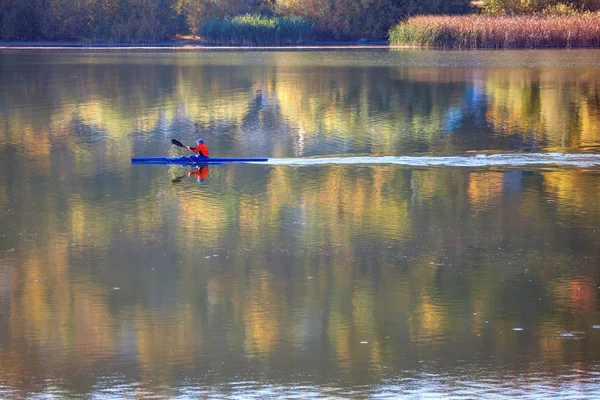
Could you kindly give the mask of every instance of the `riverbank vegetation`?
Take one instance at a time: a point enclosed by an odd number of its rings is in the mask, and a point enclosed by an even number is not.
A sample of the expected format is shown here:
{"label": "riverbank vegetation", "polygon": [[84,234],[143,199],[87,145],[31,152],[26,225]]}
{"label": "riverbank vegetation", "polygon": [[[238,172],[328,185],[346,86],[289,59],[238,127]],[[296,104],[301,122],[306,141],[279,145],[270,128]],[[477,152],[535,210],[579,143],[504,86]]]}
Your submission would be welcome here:
{"label": "riverbank vegetation", "polygon": [[600,0],[568,0],[564,3],[553,0],[487,0],[482,2],[477,2],[478,11],[469,15],[431,15],[413,16],[401,21],[389,31],[390,44],[394,46],[417,46],[441,48],[460,48],[464,49],[485,48],[539,48],[600,47]]}
{"label": "riverbank vegetation", "polygon": [[309,44],[316,40],[322,41],[389,40],[392,45],[429,46],[451,48],[574,47],[597,47],[599,40],[600,0],[568,0],[564,3],[553,0],[418,0],[102,0],[1,0],[0,5],[0,40],[40,40],[118,43],[150,43],[166,41],[183,36],[197,37],[205,43],[224,45],[290,45]]}
{"label": "riverbank vegetation", "polygon": [[[408,15],[466,13],[470,8],[470,0],[455,0],[441,2],[437,0],[422,0],[418,2],[411,0],[1,0],[0,5],[0,40],[69,40],[97,42],[146,43],[168,40],[179,35],[198,35],[200,30],[208,35],[209,40],[222,44],[244,43],[253,44],[274,36],[272,24],[277,25],[277,40],[280,44],[291,43],[297,44],[301,40],[313,40],[308,23],[314,25],[314,37],[320,40],[354,40],[362,38],[386,40],[389,28]],[[254,17],[240,17],[250,13]]]}
{"label": "riverbank vegetation", "polygon": [[407,21],[400,24],[390,30],[390,45],[423,46],[441,48],[460,48],[465,49],[492,48],[589,47],[600,47],[600,13],[586,13],[563,16],[553,15],[545,16],[541,15],[501,16],[423,16],[411,18]]}

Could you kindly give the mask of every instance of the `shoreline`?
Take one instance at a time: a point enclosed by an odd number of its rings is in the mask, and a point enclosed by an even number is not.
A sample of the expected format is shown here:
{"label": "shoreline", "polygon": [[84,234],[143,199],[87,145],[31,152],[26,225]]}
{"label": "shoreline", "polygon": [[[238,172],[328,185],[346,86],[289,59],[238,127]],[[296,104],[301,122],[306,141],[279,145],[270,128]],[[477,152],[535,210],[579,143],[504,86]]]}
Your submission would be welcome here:
{"label": "shoreline", "polygon": [[557,47],[551,46],[521,47],[506,47],[496,48],[490,47],[466,48],[440,47],[424,45],[401,45],[391,44],[387,41],[375,41],[365,42],[361,41],[341,42],[317,42],[313,44],[281,46],[236,46],[207,44],[198,40],[178,40],[170,42],[161,42],[145,44],[113,43],[64,42],[56,41],[0,41],[0,50],[57,50],[120,51],[169,50],[173,51],[206,50],[210,51],[219,50],[237,50],[254,51],[277,50],[283,51],[288,50],[292,51],[311,50],[344,50],[375,49],[407,49],[449,51],[473,51],[526,50],[599,50],[600,47],[590,46]]}
{"label": "shoreline", "polygon": [[313,44],[284,46],[235,46],[215,45],[207,44],[201,41],[195,40],[179,40],[171,42],[161,42],[145,44],[111,43],[62,42],[58,41],[0,41],[0,50],[268,50],[272,50],[339,49],[383,49],[391,47],[388,41],[356,42],[317,42]]}
{"label": "shoreline", "polygon": [[590,46],[555,47],[551,46],[523,47],[496,48],[490,47],[468,48],[449,48],[421,45],[393,45],[388,42],[371,42],[364,44],[353,42],[325,42],[307,45],[273,46],[240,46],[210,45],[195,41],[170,43],[172,42],[164,42],[148,44],[104,43],[58,42],[33,41],[21,42],[10,42],[0,41],[0,51],[12,50],[16,51],[27,50],[56,51],[54,50],[77,51],[152,51],[161,50],[180,51],[203,50],[211,51],[218,50],[256,51],[275,50],[285,51],[320,50],[349,50],[372,49],[406,49],[448,51],[481,51],[532,50],[599,50],[600,47]]}

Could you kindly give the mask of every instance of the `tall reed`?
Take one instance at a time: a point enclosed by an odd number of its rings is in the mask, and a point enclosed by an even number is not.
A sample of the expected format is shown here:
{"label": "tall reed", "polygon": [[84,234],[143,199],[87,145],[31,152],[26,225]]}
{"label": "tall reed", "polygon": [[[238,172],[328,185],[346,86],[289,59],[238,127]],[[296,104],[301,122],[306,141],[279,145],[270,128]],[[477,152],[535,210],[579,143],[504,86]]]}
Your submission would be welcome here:
{"label": "tall reed", "polygon": [[394,46],[423,46],[441,48],[457,48],[461,49],[492,48],[600,47],[600,13],[582,13],[577,15],[559,16],[524,15],[520,16],[481,16],[477,15],[461,16],[419,16],[411,18],[393,27],[389,32],[390,44]]}
{"label": "tall reed", "polygon": [[315,38],[313,23],[298,17],[269,17],[248,14],[227,19],[211,20],[201,25],[199,31],[200,36],[206,41],[213,44],[228,45],[248,45],[253,46],[305,44],[314,42]]}

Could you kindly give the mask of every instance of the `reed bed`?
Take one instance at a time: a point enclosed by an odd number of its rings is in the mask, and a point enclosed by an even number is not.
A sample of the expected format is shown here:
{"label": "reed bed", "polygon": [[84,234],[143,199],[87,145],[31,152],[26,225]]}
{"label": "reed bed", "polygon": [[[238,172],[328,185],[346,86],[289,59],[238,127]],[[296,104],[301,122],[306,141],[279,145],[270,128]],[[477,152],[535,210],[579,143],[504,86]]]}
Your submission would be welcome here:
{"label": "reed bed", "polygon": [[201,25],[199,31],[200,36],[206,41],[213,44],[226,45],[258,46],[273,45],[292,45],[313,43],[315,39],[314,27],[312,23],[301,18],[293,17],[268,17],[257,15],[243,15],[231,18],[209,21]]}
{"label": "reed bed", "polygon": [[423,46],[441,48],[471,49],[480,48],[543,48],[600,47],[600,13],[582,13],[577,15],[561,16],[524,15],[520,16],[481,16],[477,15],[459,16],[421,16],[413,17],[393,27],[389,33],[391,46]]}

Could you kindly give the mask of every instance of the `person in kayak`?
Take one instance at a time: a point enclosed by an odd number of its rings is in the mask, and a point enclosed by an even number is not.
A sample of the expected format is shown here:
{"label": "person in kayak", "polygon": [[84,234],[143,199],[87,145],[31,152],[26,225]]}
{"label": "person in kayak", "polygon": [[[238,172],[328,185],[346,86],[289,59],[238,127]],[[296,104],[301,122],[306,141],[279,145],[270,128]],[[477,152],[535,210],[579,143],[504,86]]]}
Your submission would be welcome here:
{"label": "person in kayak", "polygon": [[195,153],[196,153],[196,155],[204,157],[208,157],[209,155],[209,150],[202,139],[200,139],[196,142],[197,144],[195,148],[193,148],[190,146],[186,146],[187,149]]}

